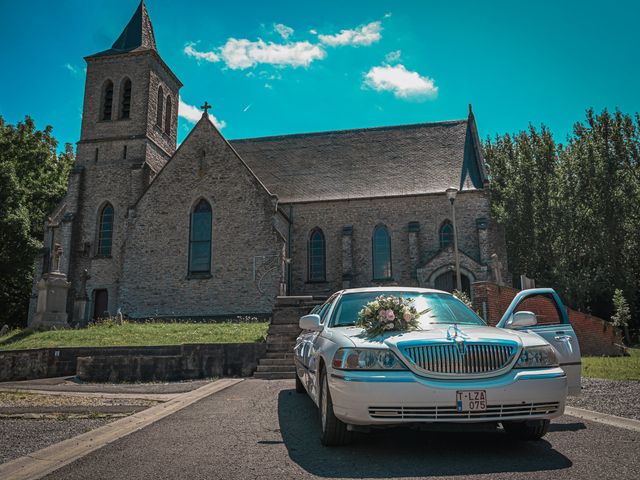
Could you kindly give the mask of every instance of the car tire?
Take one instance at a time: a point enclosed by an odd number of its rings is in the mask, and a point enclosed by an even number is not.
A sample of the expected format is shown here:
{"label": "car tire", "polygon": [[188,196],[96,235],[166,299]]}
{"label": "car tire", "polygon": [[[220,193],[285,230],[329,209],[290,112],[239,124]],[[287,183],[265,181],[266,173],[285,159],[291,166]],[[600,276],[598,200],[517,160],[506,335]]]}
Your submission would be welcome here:
{"label": "car tire", "polygon": [[295,378],[295,391],[298,393],[306,393],[306,390],[304,386],[297,373],[296,371]]}
{"label": "car tire", "polygon": [[550,420],[538,420],[534,421],[514,422],[501,422],[506,433],[511,436],[520,440],[538,440],[545,436],[548,431],[550,423]]}
{"label": "car tire", "polygon": [[353,434],[348,430],[347,425],[336,417],[333,410],[333,405],[330,392],[328,385],[327,374],[324,365],[321,371],[320,379],[319,402],[319,406],[321,429],[321,443],[325,446],[338,446],[345,445],[351,442]]}

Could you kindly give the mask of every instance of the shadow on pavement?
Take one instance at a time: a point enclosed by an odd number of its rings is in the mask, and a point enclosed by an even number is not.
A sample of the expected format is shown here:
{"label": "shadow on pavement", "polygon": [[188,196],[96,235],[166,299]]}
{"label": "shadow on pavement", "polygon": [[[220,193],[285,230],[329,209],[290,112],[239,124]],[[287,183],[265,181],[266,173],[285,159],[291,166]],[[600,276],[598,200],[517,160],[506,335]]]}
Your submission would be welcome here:
{"label": "shadow on pavement", "polygon": [[572,463],[568,458],[556,451],[545,440],[534,442],[515,442],[500,431],[485,433],[457,432],[422,432],[405,428],[375,430],[368,434],[359,434],[352,445],[331,448],[323,447],[319,440],[319,422],[316,406],[306,394],[296,394],[294,390],[282,390],[278,399],[278,411],[281,434],[291,459],[307,471],[317,476],[359,478],[414,477],[483,474],[506,472],[530,472],[556,470],[570,467]]}
{"label": "shadow on pavement", "polygon": [[559,432],[576,431],[583,430],[587,428],[585,424],[581,422],[577,422],[573,423],[560,424],[556,423],[551,423],[549,430],[551,432]]}

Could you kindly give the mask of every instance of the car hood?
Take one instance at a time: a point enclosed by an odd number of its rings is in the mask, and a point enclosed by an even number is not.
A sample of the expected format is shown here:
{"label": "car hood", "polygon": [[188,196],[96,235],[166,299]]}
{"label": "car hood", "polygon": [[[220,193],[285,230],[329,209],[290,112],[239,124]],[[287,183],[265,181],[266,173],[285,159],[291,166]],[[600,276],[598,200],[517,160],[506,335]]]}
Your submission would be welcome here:
{"label": "car hood", "polygon": [[[368,337],[360,327],[341,327],[333,329],[335,333],[340,333],[346,337],[357,347],[363,348],[400,347],[406,343],[435,342],[440,341],[449,342],[447,333],[453,325],[447,324],[434,324],[425,329],[406,332],[391,332],[375,337]],[[516,342],[520,345],[541,344],[547,343],[536,334],[481,325],[463,325],[457,324],[458,333],[466,342],[477,343],[496,341]]]}

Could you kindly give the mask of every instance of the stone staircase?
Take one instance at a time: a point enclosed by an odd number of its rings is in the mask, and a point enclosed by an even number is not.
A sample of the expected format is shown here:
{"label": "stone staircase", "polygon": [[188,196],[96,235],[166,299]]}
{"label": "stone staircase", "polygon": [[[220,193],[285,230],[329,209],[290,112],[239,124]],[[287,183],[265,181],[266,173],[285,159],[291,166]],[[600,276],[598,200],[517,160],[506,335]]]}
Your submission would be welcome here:
{"label": "stone staircase", "polygon": [[297,296],[295,297],[277,297],[273,312],[271,323],[268,330],[266,355],[259,362],[253,377],[259,379],[295,379],[295,370],[293,348],[297,337],[301,331],[299,327],[299,318],[307,313],[316,305],[322,301],[310,296]]}

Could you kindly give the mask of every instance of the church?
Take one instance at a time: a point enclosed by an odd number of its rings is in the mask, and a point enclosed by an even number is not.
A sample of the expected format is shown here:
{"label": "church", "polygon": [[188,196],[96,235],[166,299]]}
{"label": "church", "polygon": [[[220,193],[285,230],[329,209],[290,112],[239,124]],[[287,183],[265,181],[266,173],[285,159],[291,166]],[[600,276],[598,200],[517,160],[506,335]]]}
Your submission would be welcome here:
{"label": "church", "polygon": [[[68,278],[67,314],[70,322],[82,323],[119,312],[131,318],[161,318],[192,319],[242,315],[269,315],[278,295],[306,295],[323,298],[340,289],[376,285],[424,286],[452,291],[456,284],[453,221],[455,217],[462,289],[469,291],[472,282],[508,277],[504,235],[490,215],[490,186],[473,112],[462,120],[231,140],[225,138],[209,119],[205,101],[202,117],[178,148],[177,137],[179,92],[182,84],[157,51],[151,20],[143,1],[111,48],[86,57],[87,66],[81,133],[66,195],[44,224],[44,249],[37,261],[30,312],[30,324],[37,307],[37,281],[54,268]],[[458,191],[454,202],[450,202],[445,191],[452,186]]]}

